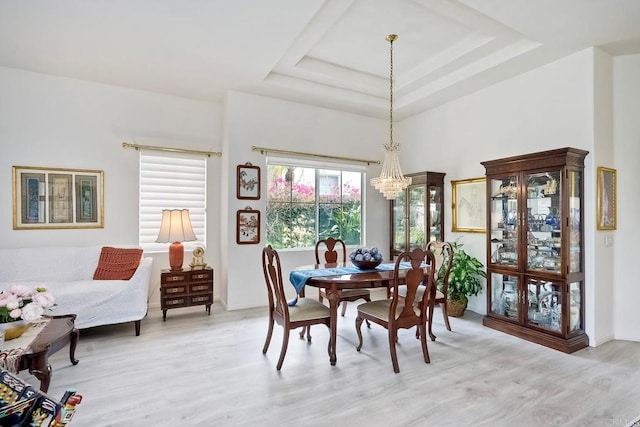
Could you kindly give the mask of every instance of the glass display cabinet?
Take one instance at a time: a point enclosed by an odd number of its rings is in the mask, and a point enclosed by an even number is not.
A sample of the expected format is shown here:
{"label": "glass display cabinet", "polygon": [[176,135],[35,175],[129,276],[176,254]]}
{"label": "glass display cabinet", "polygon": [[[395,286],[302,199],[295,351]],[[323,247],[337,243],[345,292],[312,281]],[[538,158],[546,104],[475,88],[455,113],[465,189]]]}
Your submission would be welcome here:
{"label": "glass display cabinet", "polygon": [[485,162],[487,189],[487,314],[483,320],[484,325],[564,352],[571,353],[588,345],[588,338],[584,331],[584,258],[583,217],[584,207],[583,188],[584,158],[589,152],[571,148],[559,149]]}
{"label": "glass display cabinet", "polygon": [[391,260],[404,251],[409,251],[417,247],[424,249],[429,241],[436,240],[444,240],[443,203],[444,179],[445,173],[423,172],[404,175],[412,178],[412,184],[394,200],[390,201],[391,234],[390,238],[391,246],[389,254]]}

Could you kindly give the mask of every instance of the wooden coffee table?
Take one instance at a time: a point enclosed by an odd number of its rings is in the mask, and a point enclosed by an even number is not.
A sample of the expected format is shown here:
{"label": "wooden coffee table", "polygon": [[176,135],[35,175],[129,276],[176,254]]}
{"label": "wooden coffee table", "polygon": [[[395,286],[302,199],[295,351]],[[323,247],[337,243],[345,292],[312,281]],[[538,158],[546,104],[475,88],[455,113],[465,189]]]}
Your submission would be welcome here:
{"label": "wooden coffee table", "polygon": [[48,359],[49,355],[53,354],[64,347],[69,343],[69,352],[71,364],[75,365],[79,362],[75,357],[75,352],[79,336],[79,332],[75,325],[76,314],[71,314],[60,316],[51,316],[49,321],[38,335],[21,355],[19,363],[19,372],[26,369],[40,381],[40,390],[47,393],[50,383],[52,372]]}

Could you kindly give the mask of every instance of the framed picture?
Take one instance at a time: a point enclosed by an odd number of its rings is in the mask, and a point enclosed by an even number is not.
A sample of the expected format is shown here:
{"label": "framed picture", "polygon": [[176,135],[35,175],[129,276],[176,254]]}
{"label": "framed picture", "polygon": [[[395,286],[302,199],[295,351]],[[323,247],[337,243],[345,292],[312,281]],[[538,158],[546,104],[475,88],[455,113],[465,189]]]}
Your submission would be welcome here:
{"label": "framed picture", "polygon": [[484,233],[486,230],[486,179],[483,177],[470,179],[451,181],[452,189],[452,231],[457,232],[469,232]]}
{"label": "framed picture", "polygon": [[247,207],[243,210],[237,210],[237,225],[236,240],[237,244],[258,244],[260,241],[260,211],[251,209],[250,207]]}
{"label": "framed picture", "polygon": [[597,229],[602,230],[615,230],[617,227],[617,195],[616,170],[604,167],[597,167]]}
{"label": "framed picture", "polygon": [[251,199],[256,200],[260,199],[260,166],[253,166],[249,161],[243,165],[237,165],[237,199]]}
{"label": "framed picture", "polygon": [[103,171],[95,170],[53,168],[18,166],[13,166],[13,229],[20,230],[28,229],[93,228],[104,228],[104,223],[103,205],[104,201]]}

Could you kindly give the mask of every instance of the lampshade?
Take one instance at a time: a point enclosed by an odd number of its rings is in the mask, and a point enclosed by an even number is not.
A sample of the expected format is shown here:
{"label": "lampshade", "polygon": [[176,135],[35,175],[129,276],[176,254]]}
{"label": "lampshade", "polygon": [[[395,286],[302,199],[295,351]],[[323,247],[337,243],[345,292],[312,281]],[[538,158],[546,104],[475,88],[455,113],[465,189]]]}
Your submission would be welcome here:
{"label": "lampshade", "polygon": [[184,255],[184,247],[181,242],[188,241],[193,241],[197,240],[192,228],[188,209],[175,209],[173,210],[167,209],[162,210],[162,220],[159,234],[156,240],[159,243],[172,243],[169,248],[169,261],[171,270],[182,270]]}
{"label": "lampshade", "polygon": [[389,143],[383,144],[384,158],[380,176],[371,179],[371,184],[389,200],[395,199],[411,182],[411,177],[404,177],[400,167],[398,156],[400,145],[393,141],[393,42],[399,37],[394,34],[390,34],[385,39],[390,42],[390,138]]}

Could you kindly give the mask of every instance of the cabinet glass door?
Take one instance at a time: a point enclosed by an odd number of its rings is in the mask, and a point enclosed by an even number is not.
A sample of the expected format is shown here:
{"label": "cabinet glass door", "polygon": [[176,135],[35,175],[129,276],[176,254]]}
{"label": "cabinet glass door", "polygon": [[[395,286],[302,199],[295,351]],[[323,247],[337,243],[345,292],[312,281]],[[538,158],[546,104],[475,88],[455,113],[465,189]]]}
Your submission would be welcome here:
{"label": "cabinet glass door", "polygon": [[393,202],[392,220],[394,239],[393,238],[394,245],[393,249],[401,252],[404,251],[406,243],[406,219],[405,192],[399,194]]}
{"label": "cabinet glass door", "polygon": [[488,184],[491,192],[490,203],[491,258],[490,263],[513,267],[516,267],[518,263],[518,248],[517,243],[518,239],[519,217],[518,202],[517,195],[518,181],[516,176],[508,176],[503,178],[494,178],[490,180]]}
{"label": "cabinet glass door", "polygon": [[569,224],[568,228],[569,238],[569,272],[578,272],[582,271],[582,256],[581,252],[582,242],[580,218],[581,218],[581,197],[580,190],[582,186],[581,180],[582,174],[575,171],[569,171],[568,178],[568,188],[567,186],[569,205]]}
{"label": "cabinet glass door", "polygon": [[491,289],[491,309],[493,313],[513,319],[514,321],[518,321],[519,303],[521,300],[518,288],[519,285],[517,276],[508,275],[496,273],[490,273]]}
{"label": "cabinet glass door", "polygon": [[580,330],[582,327],[581,317],[582,309],[581,287],[581,282],[575,282],[569,284],[569,299],[570,297],[569,305],[570,309],[569,316],[569,332]]}
{"label": "cabinet glass door", "polygon": [[560,274],[562,266],[562,239],[561,214],[562,210],[560,188],[561,190],[561,174],[559,170],[550,172],[527,174],[526,179],[527,203],[526,208],[527,232],[527,266],[528,270],[546,271]]}
{"label": "cabinet glass door", "polygon": [[527,320],[529,324],[542,328],[558,332],[561,332],[562,322],[562,307],[563,303],[562,298],[563,293],[562,288],[563,284],[535,278],[527,278],[527,295],[528,311]]}
{"label": "cabinet glass door", "polygon": [[429,189],[430,222],[430,232],[429,241],[443,241],[442,232],[442,214],[441,210],[442,200],[442,194],[441,187],[431,186]]}
{"label": "cabinet glass door", "polygon": [[410,207],[409,212],[409,251],[417,247],[425,249],[426,245],[426,186],[421,185],[419,186],[413,186],[409,187],[409,198],[408,202]]}

